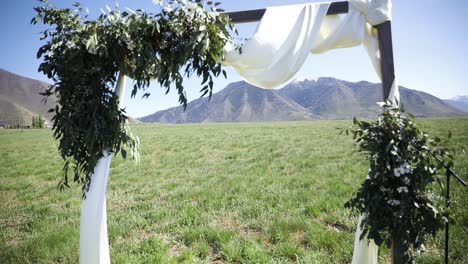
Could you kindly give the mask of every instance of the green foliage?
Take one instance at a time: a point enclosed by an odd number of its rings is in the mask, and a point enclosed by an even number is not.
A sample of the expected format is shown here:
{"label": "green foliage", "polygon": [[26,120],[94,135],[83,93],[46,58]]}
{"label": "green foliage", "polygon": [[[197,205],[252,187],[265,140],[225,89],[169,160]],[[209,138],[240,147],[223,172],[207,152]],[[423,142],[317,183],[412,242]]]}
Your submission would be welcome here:
{"label": "green foliage", "polygon": [[41,129],[45,127],[44,126],[45,121],[42,117],[41,115],[36,115],[38,116],[33,116],[32,119],[32,128],[37,128]]}
{"label": "green foliage", "polygon": [[45,4],[35,8],[37,16],[32,19],[32,23],[42,22],[53,27],[44,31],[40,37],[48,42],[38,50],[37,57],[44,59],[38,69],[55,82],[43,95],[47,96],[55,94],[58,100],[58,105],[49,111],[56,113],[53,119],[54,137],[60,140],[59,148],[62,158],[66,161],[64,167],[64,176],[61,186],[68,186],[68,169],[72,164],[74,175],[73,180],[82,184],[84,193],[89,187],[91,172],[105,151],[116,153],[121,152],[125,158],[124,146],[130,147],[133,154],[138,155],[139,140],[129,132],[125,110],[118,107],[118,97],[113,89],[119,72],[129,76],[135,80],[131,96],[136,96],[138,91],[145,90],[143,97],[150,96],[146,89],[152,80],[156,80],[168,93],[174,85],[179,95],[179,102],[186,107],[187,101],[183,85],[183,76],[189,77],[193,74],[203,78],[202,96],[207,94],[211,96],[213,85],[213,78],[225,73],[219,62],[224,56],[224,46],[229,39],[228,28],[228,17],[220,15],[215,7],[218,3],[209,3],[210,10],[206,10],[202,0],[179,0],[171,1],[161,9],[160,13],[153,14],[138,10],[131,14],[114,9],[94,20],[89,20],[79,3],[75,4],[77,11],[55,8],[45,0],[39,0]]}
{"label": "green foliage", "polygon": [[[433,140],[425,133],[418,129],[412,117],[407,117],[403,111],[390,102],[380,103],[384,110],[376,121],[372,122],[354,121],[357,128],[351,131],[361,150],[369,154],[370,166],[366,179],[354,197],[346,205],[365,217],[362,223],[363,232],[361,239],[367,234],[369,239],[373,239],[378,245],[385,243],[389,248],[393,240],[400,242],[405,253],[404,258],[406,262],[412,262],[413,258],[412,251],[421,249],[429,234],[435,236],[436,232],[443,226],[444,217],[436,207],[436,200],[438,196],[431,191],[431,184],[437,180],[436,174],[444,163],[449,166],[453,166],[452,156],[438,144],[442,141],[437,137]],[[442,163],[437,160],[438,157]]]}

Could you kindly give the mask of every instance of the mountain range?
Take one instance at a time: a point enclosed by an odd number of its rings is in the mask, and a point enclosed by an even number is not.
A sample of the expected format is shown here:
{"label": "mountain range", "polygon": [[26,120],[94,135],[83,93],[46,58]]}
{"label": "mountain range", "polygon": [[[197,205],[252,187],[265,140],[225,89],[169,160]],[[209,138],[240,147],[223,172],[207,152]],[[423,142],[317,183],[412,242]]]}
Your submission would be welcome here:
{"label": "mountain range", "polygon": [[[199,98],[189,103],[186,110],[179,106],[165,110],[137,119],[129,118],[130,123],[146,122],[173,123],[230,122],[287,121],[330,119],[349,119],[355,117],[371,118],[377,116],[379,110],[376,102],[381,100],[382,96],[381,85],[364,81],[358,82],[350,82],[328,77],[315,80],[293,81],[281,89],[275,90],[267,90],[258,88],[242,81],[232,83],[222,90],[214,94],[211,99],[205,98]],[[30,125],[34,115],[41,115],[49,125],[53,113],[47,113],[49,109],[55,107],[55,97],[51,96],[44,105],[43,96],[39,94],[47,88],[49,84],[22,76],[0,69],[0,125],[20,123],[26,125]],[[417,117],[443,117],[468,115],[468,103],[468,97],[464,96],[445,101],[427,93],[400,87],[401,99],[403,106]]]}
{"label": "mountain range", "polygon": [[230,84],[223,90],[213,95],[210,101],[206,98],[199,98],[189,103],[186,110],[181,107],[174,107],[167,110],[157,112],[152,115],[138,119],[143,122],[182,123],[221,122],[244,122],[267,121],[287,121],[320,119],[321,117],[314,114],[299,104],[283,96],[277,90],[267,90],[258,88],[244,82],[236,82]]}
{"label": "mountain range", "polygon": [[[381,84],[363,81],[359,82],[350,82],[328,77],[324,77],[316,80],[293,81],[281,89],[277,90],[267,90],[258,88],[242,81],[229,84],[226,88],[214,94],[211,99],[205,98],[199,98],[189,103],[185,111],[181,106],[163,110],[138,119],[147,123],[157,122],[162,123],[191,123],[214,122],[244,122],[267,121],[285,121],[331,119],[350,119],[354,117],[371,118],[378,116],[379,108],[375,102],[382,101],[382,93]],[[400,86],[401,103],[406,110],[417,117],[444,117],[468,115],[468,113],[456,108],[443,100],[424,92],[413,90]]]}
{"label": "mountain range", "polygon": [[457,96],[451,99],[446,99],[445,101],[449,104],[463,111],[468,112],[468,96]]}

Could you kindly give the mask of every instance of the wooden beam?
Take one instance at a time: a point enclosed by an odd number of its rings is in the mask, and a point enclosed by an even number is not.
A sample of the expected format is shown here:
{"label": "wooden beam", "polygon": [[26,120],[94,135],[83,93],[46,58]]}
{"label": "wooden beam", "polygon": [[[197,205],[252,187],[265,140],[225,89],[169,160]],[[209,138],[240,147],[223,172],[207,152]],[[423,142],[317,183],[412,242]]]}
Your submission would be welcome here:
{"label": "wooden beam", "polygon": [[376,26],[378,33],[379,46],[381,65],[382,80],[383,90],[383,99],[385,100],[389,99],[393,100],[395,98],[388,98],[393,83],[395,78],[394,63],[393,51],[392,38],[391,25],[391,21],[387,21],[383,23]]}
{"label": "wooden beam", "polygon": [[[243,23],[256,22],[260,20],[263,16],[266,10],[267,9],[257,9],[253,10],[250,10],[230,12],[222,13],[230,17],[232,23]],[[332,2],[328,10],[327,15],[333,15],[347,13],[349,8],[348,1],[343,1],[339,2]]]}
{"label": "wooden beam", "polygon": [[[379,46],[381,61],[382,82],[383,88],[383,100],[387,100],[392,86],[395,78],[394,68],[393,51],[391,27],[391,21],[388,21],[376,26],[378,33]],[[250,10],[230,12],[223,13],[230,17],[232,23],[242,23],[255,22],[261,20],[266,10],[267,9],[257,9],[255,10]],[[349,5],[348,1],[342,1],[338,2],[332,2],[326,15],[333,15],[347,13],[349,9]]]}
{"label": "wooden beam", "polygon": [[327,14],[328,15],[332,15],[343,14],[348,13],[349,9],[349,5],[348,1],[342,1],[340,2],[332,2],[329,7]]}

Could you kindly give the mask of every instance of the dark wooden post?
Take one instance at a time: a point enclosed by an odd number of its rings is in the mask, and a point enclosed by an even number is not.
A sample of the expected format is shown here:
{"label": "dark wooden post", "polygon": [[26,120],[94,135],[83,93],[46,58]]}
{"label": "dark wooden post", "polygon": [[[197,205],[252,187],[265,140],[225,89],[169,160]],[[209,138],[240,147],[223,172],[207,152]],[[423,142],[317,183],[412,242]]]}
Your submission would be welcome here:
{"label": "dark wooden post", "polygon": [[[253,10],[249,10],[230,12],[222,13],[229,16],[232,23],[238,24],[243,23],[256,22],[260,20],[263,16],[266,10],[267,9],[257,9]],[[328,10],[327,15],[333,15],[347,13],[349,9],[349,5],[348,1],[341,1],[339,2],[332,2]]]}
{"label": "dark wooden post", "polygon": [[[449,264],[449,210],[451,202],[450,201],[450,180],[451,174],[449,170],[447,168],[446,173],[446,211],[447,209],[446,216],[447,220],[445,224],[445,248],[444,246],[445,254],[445,259],[444,257],[445,264]],[[466,188],[466,183],[465,186]]]}
{"label": "dark wooden post", "polygon": [[388,98],[393,83],[395,79],[395,75],[393,53],[392,35],[391,28],[391,21],[387,21],[383,23],[376,26],[375,27],[378,31],[379,48],[380,52],[381,64],[382,79],[383,91],[383,99],[385,100],[389,99],[393,100],[395,98]]}
{"label": "dark wooden post", "polygon": [[[383,99],[386,100],[392,100],[395,98],[388,98],[395,78],[394,64],[393,53],[392,34],[391,29],[391,21],[387,21],[374,27],[378,30],[378,36],[380,56],[381,70],[382,77]],[[405,253],[400,240],[397,235],[393,235],[393,239],[391,252],[392,260],[392,264],[402,264],[406,262],[404,254]]]}
{"label": "dark wooden post", "polygon": [[407,263],[407,259],[405,257],[404,253],[405,253],[401,243],[401,240],[397,238],[399,237],[394,236],[394,238],[392,242],[391,255],[392,260],[392,264],[403,264]]}

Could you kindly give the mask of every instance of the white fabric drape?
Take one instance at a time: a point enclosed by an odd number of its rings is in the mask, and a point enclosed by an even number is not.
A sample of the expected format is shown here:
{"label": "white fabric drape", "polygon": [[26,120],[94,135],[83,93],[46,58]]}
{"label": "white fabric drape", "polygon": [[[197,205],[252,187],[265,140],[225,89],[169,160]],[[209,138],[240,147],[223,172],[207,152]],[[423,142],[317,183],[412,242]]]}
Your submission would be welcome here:
{"label": "white fabric drape", "polygon": [[[306,60],[308,53],[320,54],[332,49],[351,47],[363,44],[377,73],[381,78],[380,59],[377,32],[372,26],[379,24],[391,19],[391,0],[351,0],[348,14],[327,16],[327,13],[330,3],[317,3],[301,5],[280,6],[267,8],[265,13],[253,37],[242,46],[242,53],[239,53],[230,43],[226,48],[227,53],[222,64],[234,67],[244,80],[259,87],[268,89],[276,87],[286,82],[294,76]],[[391,100],[399,94],[395,82]]]}
{"label": "white fabric drape", "polygon": [[106,202],[106,197],[105,197],[110,165],[112,159],[112,155],[106,152],[104,157],[100,159],[98,163],[94,169],[94,173],[91,178],[92,179],[89,190],[86,194],[86,199],[84,199],[82,203],[80,227],[80,264],[92,264],[96,263],[105,264],[110,264],[110,258],[107,231]]}
{"label": "white fabric drape", "polygon": [[[231,66],[248,82],[262,88],[274,88],[286,82],[294,76],[303,64],[309,52],[317,54],[333,49],[357,46],[363,44],[379,77],[382,79],[379,47],[377,31],[373,26],[391,20],[391,13],[392,7],[391,0],[350,0],[349,10],[347,14],[326,16],[330,3],[317,3],[301,5],[283,6],[267,8],[265,13],[253,37],[242,46],[242,54],[234,49],[232,44],[226,47],[227,53],[223,64]],[[374,242],[367,239],[359,240],[362,233],[360,226],[363,216],[360,216],[355,238],[352,264],[372,264],[377,263],[378,249]],[[399,99],[398,85],[395,78],[388,99],[394,101]]]}
{"label": "white fabric drape", "polygon": [[[110,264],[110,256],[107,229],[106,198],[106,191],[112,157],[112,153],[104,152],[104,157],[99,160],[91,177],[90,187],[86,194],[86,198],[82,202],[80,225],[80,255],[79,260],[80,264]],[[118,107],[122,109],[123,103],[123,97],[125,88],[126,78],[124,74],[120,74],[117,82],[115,91],[119,99]]]}
{"label": "white fabric drape", "polygon": [[352,264],[377,264],[378,258],[378,246],[371,240],[369,241],[366,236],[361,240],[360,238],[362,233],[361,224],[363,216],[360,216],[358,222],[357,229],[355,233],[354,246]]}
{"label": "white fabric drape", "polygon": [[235,50],[228,50],[224,63],[234,67],[239,74],[248,82],[259,87],[266,88],[273,88],[285,82],[294,76],[306,59],[320,32],[320,27],[326,16],[329,4],[321,5],[295,5],[267,8],[254,36],[247,42],[243,45],[241,54]]}

